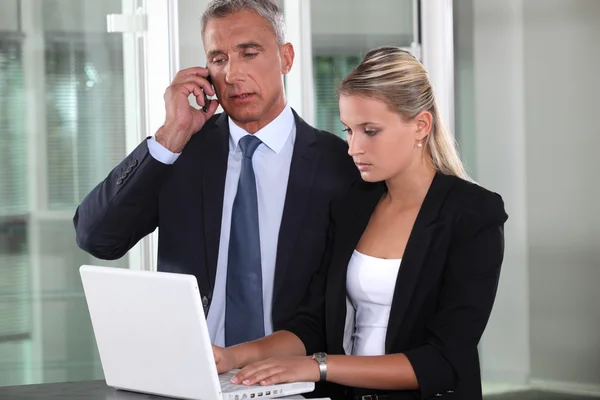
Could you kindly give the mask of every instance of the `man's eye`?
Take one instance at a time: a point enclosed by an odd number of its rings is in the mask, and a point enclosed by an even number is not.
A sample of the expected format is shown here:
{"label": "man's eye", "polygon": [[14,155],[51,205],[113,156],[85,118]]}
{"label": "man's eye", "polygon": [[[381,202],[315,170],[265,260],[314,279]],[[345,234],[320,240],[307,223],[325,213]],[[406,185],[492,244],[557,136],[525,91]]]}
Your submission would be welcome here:
{"label": "man's eye", "polygon": [[213,65],[214,64],[218,65],[223,63],[225,60],[221,58],[219,59],[213,59],[212,63],[213,61]]}
{"label": "man's eye", "polygon": [[251,58],[255,57],[258,53],[254,52],[255,53],[244,53],[244,56],[247,58]]}

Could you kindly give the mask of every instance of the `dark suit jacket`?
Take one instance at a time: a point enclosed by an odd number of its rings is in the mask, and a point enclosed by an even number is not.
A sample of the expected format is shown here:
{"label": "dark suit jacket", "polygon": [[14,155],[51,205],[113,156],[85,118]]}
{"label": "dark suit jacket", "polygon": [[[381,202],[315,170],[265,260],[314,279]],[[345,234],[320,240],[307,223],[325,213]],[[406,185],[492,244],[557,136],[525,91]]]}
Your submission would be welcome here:
{"label": "dark suit jacket", "polygon": [[[385,347],[386,354],[404,353],[412,363],[421,390],[389,392],[377,390],[336,388],[330,395],[335,398],[346,395],[383,394],[399,399],[420,399],[436,397],[473,400],[482,399],[480,372],[477,346],[488,320],[495,297],[504,250],[503,225],[507,218],[501,197],[478,186],[455,177],[437,174],[434,179],[419,213],[408,241],[397,279],[387,331]],[[296,334],[303,342],[309,354],[325,349],[331,354],[344,354],[343,343],[346,314],[346,276],[348,263],[376,205],[385,190],[385,185],[359,182],[334,213],[334,227],[330,239],[333,244],[325,262],[330,264],[320,271],[320,278],[311,289],[311,296],[286,328]]]}
{"label": "dark suit jacket", "polygon": [[[226,114],[214,115],[189,142],[174,165],[163,164],[151,157],[145,140],[113,170],[108,177],[89,193],[77,210],[74,219],[77,242],[80,248],[101,259],[116,259],[121,257],[146,235],[159,228],[158,270],[195,275],[208,312],[214,288],[220,235],[225,181],[229,148],[229,130]],[[274,329],[280,329],[282,323],[292,317],[303,299],[313,275],[320,265],[325,251],[332,202],[342,196],[360,175],[347,152],[348,148],[345,142],[332,134],[312,128],[294,113],[296,124],[296,137],[278,243],[274,284],[272,318]]]}

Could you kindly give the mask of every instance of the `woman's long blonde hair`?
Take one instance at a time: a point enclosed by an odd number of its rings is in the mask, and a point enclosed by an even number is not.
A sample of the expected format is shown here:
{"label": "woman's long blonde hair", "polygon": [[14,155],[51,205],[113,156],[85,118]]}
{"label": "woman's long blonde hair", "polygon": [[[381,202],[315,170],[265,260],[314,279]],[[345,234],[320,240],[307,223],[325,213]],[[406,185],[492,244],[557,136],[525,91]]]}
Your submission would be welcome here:
{"label": "woman's long blonde hair", "polygon": [[410,53],[397,47],[385,46],[371,50],[354,70],[343,79],[338,90],[338,95],[359,95],[378,99],[386,103],[391,110],[398,113],[405,120],[410,121],[423,111],[429,111],[432,116],[432,127],[430,132],[424,140],[423,145],[424,150],[431,160],[435,169],[443,174],[456,176],[466,180],[471,180],[466,171],[457,151],[455,141],[442,122],[439,110],[427,72],[421,63]]}

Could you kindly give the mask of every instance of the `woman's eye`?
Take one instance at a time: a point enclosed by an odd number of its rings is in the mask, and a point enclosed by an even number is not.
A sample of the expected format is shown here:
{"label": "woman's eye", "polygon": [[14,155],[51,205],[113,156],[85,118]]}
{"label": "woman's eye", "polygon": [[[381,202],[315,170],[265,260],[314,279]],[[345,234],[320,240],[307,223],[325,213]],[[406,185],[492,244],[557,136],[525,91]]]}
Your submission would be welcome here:
{"label": "woman's eye", "polygon": [[351,135],[352,134],[352,130],[349,128],[345,128],[341,130],[343,131],[341,132],[343,132],[348,135]]}
{"label": "woman's eye", "polygon": [[368,136],[372,136],[374,135],[379,131],[375,130],[365,129],[364,131]]}

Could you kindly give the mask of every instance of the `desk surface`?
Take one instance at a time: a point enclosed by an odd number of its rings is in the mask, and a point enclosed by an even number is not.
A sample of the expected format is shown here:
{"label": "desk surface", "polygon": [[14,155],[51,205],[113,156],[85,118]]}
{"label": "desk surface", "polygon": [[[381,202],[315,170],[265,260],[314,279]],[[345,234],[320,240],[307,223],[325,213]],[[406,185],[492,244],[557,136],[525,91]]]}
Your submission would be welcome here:
{"label": "desk surface", "polygon": [[105,381],[102,380],[98,381],[90,381],[31,385],[0,387],[0,399],[5,400],[40,400],[45,399],[52,400],[56,399],[67,400],[77,400],[81,399],[94,400],[131,400],[154,399],[168,399],[164,397],[134,393],[117,390],[106,385]]}
{"label": "desk surface", "polygon": [[[107,386],[104,380],[89,381],[30,385],[16,386],[0,387],[0,400],[7,400],[85,400],[138,400],[151,399],[172,400],[172,399],[160,396],[149,395],[123,391],[112,388]],[[282,397],[281,399],[292,400],[305,399],[300,395]]]}

